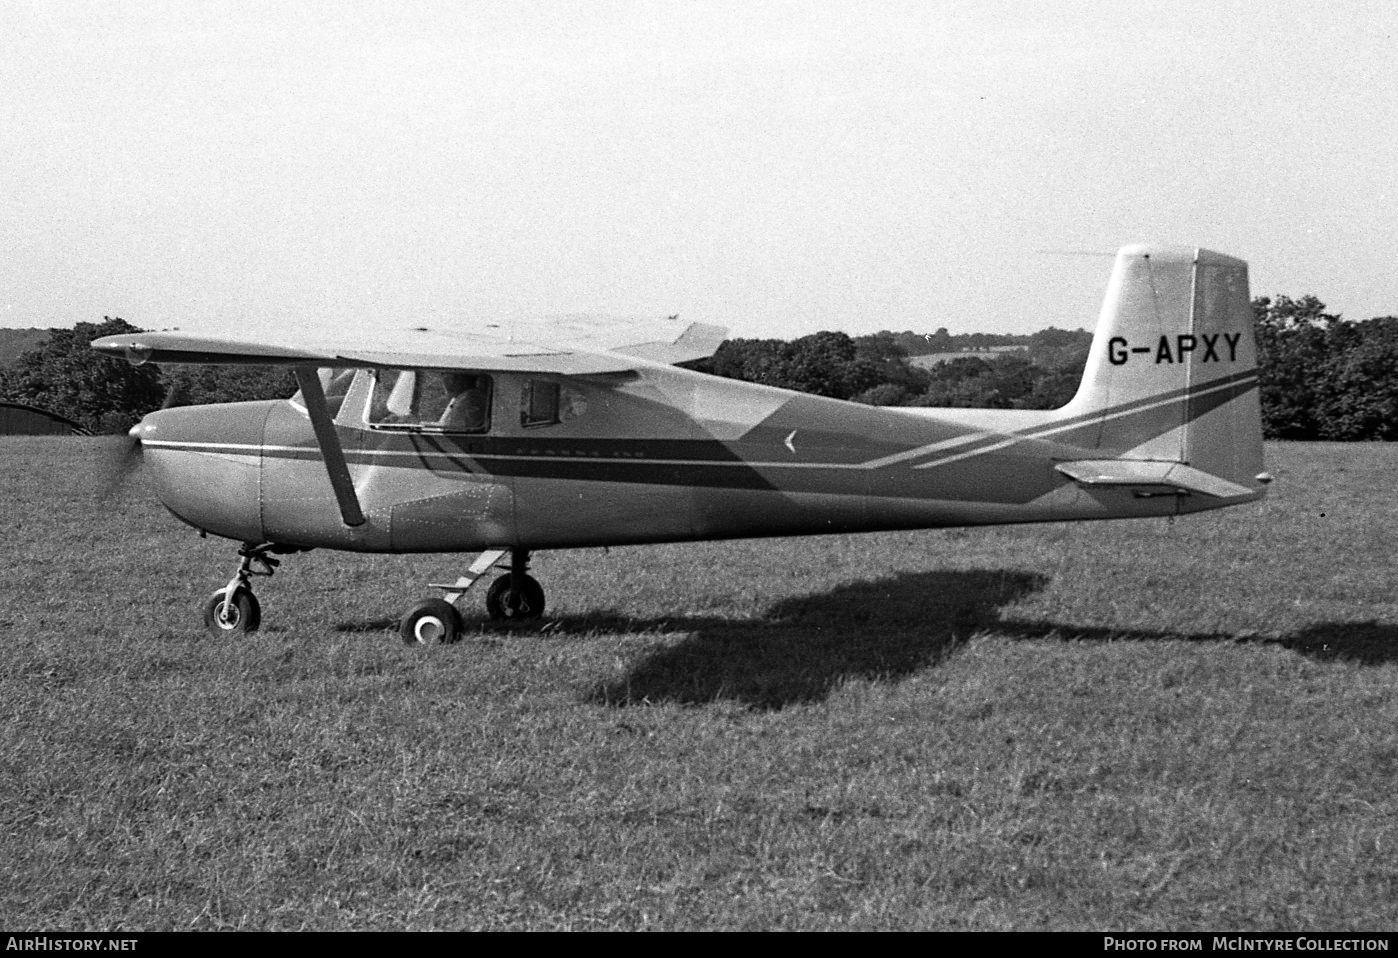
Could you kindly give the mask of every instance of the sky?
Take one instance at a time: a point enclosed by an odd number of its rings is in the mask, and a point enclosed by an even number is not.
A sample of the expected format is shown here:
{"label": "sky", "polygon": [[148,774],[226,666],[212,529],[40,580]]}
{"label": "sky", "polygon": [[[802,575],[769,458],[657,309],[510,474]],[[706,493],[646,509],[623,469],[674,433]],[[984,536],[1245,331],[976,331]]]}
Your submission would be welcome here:
{"label": "sky", "polygon": [[1249,260],[1253,295],[1315,295],[1350,320],[1398,314],[1395,225],[1398,3],[1273,0],[923,2],[680,2],[242,2],[6,2],[0,6],[0,327],[53,327],[118,315],[140,327],[251,332],[287,324],[316,329],[458,326],[549,312],[664,315],[728,326],[733,336],[792,338],[825,329],[1027,333],[1051,326],[1093,328],[1115,249],[1138,241],[1200,245]]}

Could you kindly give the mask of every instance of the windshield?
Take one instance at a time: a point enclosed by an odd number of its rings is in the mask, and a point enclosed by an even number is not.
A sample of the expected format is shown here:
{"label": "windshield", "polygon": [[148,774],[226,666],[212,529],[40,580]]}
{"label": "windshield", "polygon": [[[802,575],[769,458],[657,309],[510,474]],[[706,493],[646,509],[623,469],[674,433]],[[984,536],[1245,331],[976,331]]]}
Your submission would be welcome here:
{"label": "windshield", "polygon": [[[348,391],[355,372],[355,368],[345,368],[327,367],[318,370],[317,375],[325,395],[329,414],[332,418],[337,415]],[[306,406],[302,392],[298,390],[289,401],[305,412]]]}

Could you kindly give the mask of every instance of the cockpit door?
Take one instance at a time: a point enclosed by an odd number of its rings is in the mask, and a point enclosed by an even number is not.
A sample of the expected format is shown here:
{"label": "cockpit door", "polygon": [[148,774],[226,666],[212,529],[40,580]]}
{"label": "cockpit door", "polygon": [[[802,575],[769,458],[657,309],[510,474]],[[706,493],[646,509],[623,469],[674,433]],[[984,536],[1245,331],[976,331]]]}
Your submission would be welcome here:
{"label": "cockpit door", "polygon": [[362,501],[388,513],[393,551],[466,551],[506,545],[515,542],[513,480],[488,469],[495,416],[495,377],[473,371],[377,369],[363,373],[370,379],[357,429],[361,443],[355,482]]}

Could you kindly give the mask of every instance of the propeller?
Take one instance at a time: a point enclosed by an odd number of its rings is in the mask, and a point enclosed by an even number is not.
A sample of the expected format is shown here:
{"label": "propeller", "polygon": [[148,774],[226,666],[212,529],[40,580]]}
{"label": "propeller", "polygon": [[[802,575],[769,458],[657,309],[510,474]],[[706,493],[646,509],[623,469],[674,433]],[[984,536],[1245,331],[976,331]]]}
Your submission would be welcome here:
{"label": "propeller", "polygon": [[139,424],[125,435],[108,437],[100,451],[96,465],[98,494],[100,499],[109,500],[125,492],[130,483],[139,470],[143,460],[143,445],[136,431],[140,429]]}
{"label": "propeller", "polygon": [[[110,499],[126,491],[133,478],[139,471],[143,461],[142,425],[138,423],[122,436],[113,436],[104,446],[97,464],[98,485],[101,499]],[[175,380],[167,390],[160,410],[182,405],[185,391],[181,382]]]}

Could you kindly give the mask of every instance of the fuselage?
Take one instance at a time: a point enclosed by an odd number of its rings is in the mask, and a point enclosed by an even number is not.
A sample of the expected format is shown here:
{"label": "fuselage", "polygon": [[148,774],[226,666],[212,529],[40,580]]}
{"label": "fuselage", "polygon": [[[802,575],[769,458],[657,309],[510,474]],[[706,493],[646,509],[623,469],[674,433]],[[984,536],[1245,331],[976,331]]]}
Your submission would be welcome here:
{"label": "fuselage", "polygon": [[[346,371],[331,387],[335,426],[366,521],[351,527],[342,519],[306,409],[296,399],[169,409],[149,415],[137,428],[160,498],[175,515],[203,531],[237,540],[380,552],[466,551],[510,546],[530,549],[1173,514],[1235,503],[1183,495],[1150,495],[1124,487],[1086,488],[1054,469],[1057,463],[1101,456],[1090,447],[1104,413],[1093,411],[1009,412],[873,407],[704,375],[677,367],[649,366],[632,372],[593,376],[489,373],[485,421],[461,428],[416,414],[401,379],[395,389],[385,370]],[[1151,407],[1115,416],[1177,415]],[[428,373],[421,371],[416,390],[421,395]]]}

